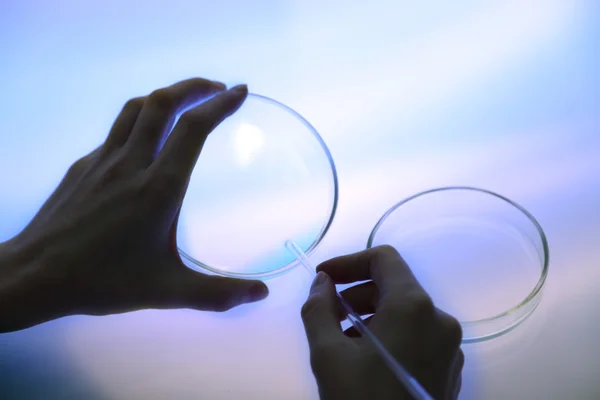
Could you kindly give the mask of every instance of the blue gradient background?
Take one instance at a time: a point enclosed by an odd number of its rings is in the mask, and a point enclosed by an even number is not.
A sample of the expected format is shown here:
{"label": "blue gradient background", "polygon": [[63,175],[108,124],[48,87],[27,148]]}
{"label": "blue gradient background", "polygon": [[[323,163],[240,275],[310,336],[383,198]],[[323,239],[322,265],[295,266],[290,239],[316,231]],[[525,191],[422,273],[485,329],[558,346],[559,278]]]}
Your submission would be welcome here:
{"label": "blue gradient background", "polygon": [[[205,76],[232,84],[247,81],[252,91],[278,99],[297,110],[319,130],[332,151],[340,173],[340,207],[334,226],[314,256],[315,261],[364,248],[371,227],[389,206],[417,190],[455,184],[480,186],[501,193],[522,204],[539,219],[549,238],[551,250],[550,273],[542,303],[530,319],[511,333],[487,343],[467,346],[462,399],[590,399],[600,397],[598,343],[600,331],[598,282],[600,274],[600,4],[595,0],[445,1],[379,1],[365,2],[300,0],[288,1],[1,1],[0,6],[0,110],[0,241],[20,231],[59,181],[69,164],[99,144],[125,100],[190,76]],[[318,398],[299,314],[310,280],[300,269],[270,281],[271,296],[264,302],[219,315],[187,311],[148,311],[103,318],[81,317],[66,318],[21,332],[0,336],[0,399],[303,399]]]}

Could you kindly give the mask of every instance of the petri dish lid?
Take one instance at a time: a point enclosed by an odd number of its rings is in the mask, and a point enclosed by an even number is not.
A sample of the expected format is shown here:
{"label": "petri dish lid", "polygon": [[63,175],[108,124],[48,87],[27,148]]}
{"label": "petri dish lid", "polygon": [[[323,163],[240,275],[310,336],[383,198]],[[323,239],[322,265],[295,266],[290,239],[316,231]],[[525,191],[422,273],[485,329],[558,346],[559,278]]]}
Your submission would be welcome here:
{"label": "petri dish lid", "polygon": [[373,229],[368,240],[367,248],[385,244],[395,247],[403,257],[438,308],[442,309],[459,319],[463,330],[463,343],[478,342],[496,337],[512,329],[528,317],[538,305],[547,274],[549,253],[547,239],[539,223],[527,210],[505,197],[486,190],[468,187],[448,187],[425,191],[410,197],[396,204],[386,212]]}
{"label": "petri dish lid", "polygon": [[187,266],[199,271],[240,278],[263,279],[278,275],[298,265],[295,258],[284,245],[287,240],[294,240],[308,255],[316,248],[326,233],[334,218],[338,199],[338,183],[336,169],[329,150],[316,130],[299,114],[283,104],[264,96],[250,93],[239,110],[220,124],[208,137],[191,177],[180,215],[177,231],[177,242],[181,258]]}

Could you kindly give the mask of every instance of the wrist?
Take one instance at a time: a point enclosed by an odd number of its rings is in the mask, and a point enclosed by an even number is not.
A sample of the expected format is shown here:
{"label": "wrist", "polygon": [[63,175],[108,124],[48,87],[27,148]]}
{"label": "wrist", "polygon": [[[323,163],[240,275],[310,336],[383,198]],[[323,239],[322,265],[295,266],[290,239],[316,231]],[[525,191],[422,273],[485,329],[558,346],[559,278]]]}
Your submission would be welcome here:
{"label": "wrist", "polygon": [[0,333],[10,332],[27,328],[59,317],[59,302],[56,294],[61,292],[53,287],[52,283],[43,278],[46,267],[41,259],[35,256],[35,253],[28,249],[20,247],[13,241],[0,243]]}

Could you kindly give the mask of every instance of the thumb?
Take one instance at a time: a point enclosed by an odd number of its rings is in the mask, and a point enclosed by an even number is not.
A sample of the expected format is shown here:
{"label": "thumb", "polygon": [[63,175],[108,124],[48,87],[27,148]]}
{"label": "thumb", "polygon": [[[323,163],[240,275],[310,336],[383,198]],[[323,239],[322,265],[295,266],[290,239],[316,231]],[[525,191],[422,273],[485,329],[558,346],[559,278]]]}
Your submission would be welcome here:
{"label": "thumb", "polygon": [[323,343],[329,343],[338,339],[340,334],[343,335],[339,319],[339,308],[334,286],[331,280],[327,274],[323,272],[319,272],[311,287],[309,296],[302,308],[301,314],[310,348]]}
{"label": "thumb", "polygon": [[189,308],[208,311],[226,311],[239,305],[258,301],[267,297],[269,292],[267,287],[262,281],[239,279],[205,275],[196,273],[194,277],[189,276],[184,289],[181,293],[185,298],[185,302]]}

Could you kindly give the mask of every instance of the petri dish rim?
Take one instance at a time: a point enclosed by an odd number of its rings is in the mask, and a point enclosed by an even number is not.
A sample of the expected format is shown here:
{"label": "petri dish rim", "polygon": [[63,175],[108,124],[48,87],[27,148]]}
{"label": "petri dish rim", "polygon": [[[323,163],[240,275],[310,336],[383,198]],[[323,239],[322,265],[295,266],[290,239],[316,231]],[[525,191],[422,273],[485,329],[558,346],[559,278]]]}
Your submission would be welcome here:
{"label": "petri dish rim", "polygon": [[[338,175],[336,166],[330,151],[325,142],[315,128],[300,114],[290,107],[276,100],[261,94],[253,93],[248,93],[246,98],[254,98],[263,101],[280,108],[289,113],[297,119],[309,130],[320,146],[328,160],[333,180],[333,200],[329,217],[316,238],[305,252],[308,255],[312,254],[328,232],[334,220],[338,205],[339,195],[339,190]],[[181,257],[191,263],[190,267],[200,272],[208,272],[227,277],[246,279],[270,279],[281,275],[287,272],[299,264],[299,260],[295,260],[290,263],[279,268],[271,271],[255,273],[239,273],[227,271],[213,267],[196,259],[177,246],[178,251]]]}
{"label": "petri dish rim", "polygon": [[[534,216],[522,206],[506,197],[488,190],[469,186],[449,186],[426,190],[408,197],[389,208],[378,221],[370,233],[367,243],[367,249],[372,248],[375,236],[388,217],[401,206],[409,202],[430,194],[439,192],[460,190],[477,192],[492,196],[507,203],[526,216],[530,223],[532,223],[538,234],[542,243],[543,259],[541,273],[536,284],[526,297],[516,305],[503,312],[484,318],[475,320],[459,321],[463,327],[482,327],[511,316],[524,309],[525,313],[501,330],[475,337],[463,338],[463,343],[474,343],[494,338],[503,334],[513,329],[526,319],[537,307],[542,290],[548,274],[549,264],[549,248],[546,235],[540,224]],[[526,308],[530,304],[534,306],[528,309]]]}

